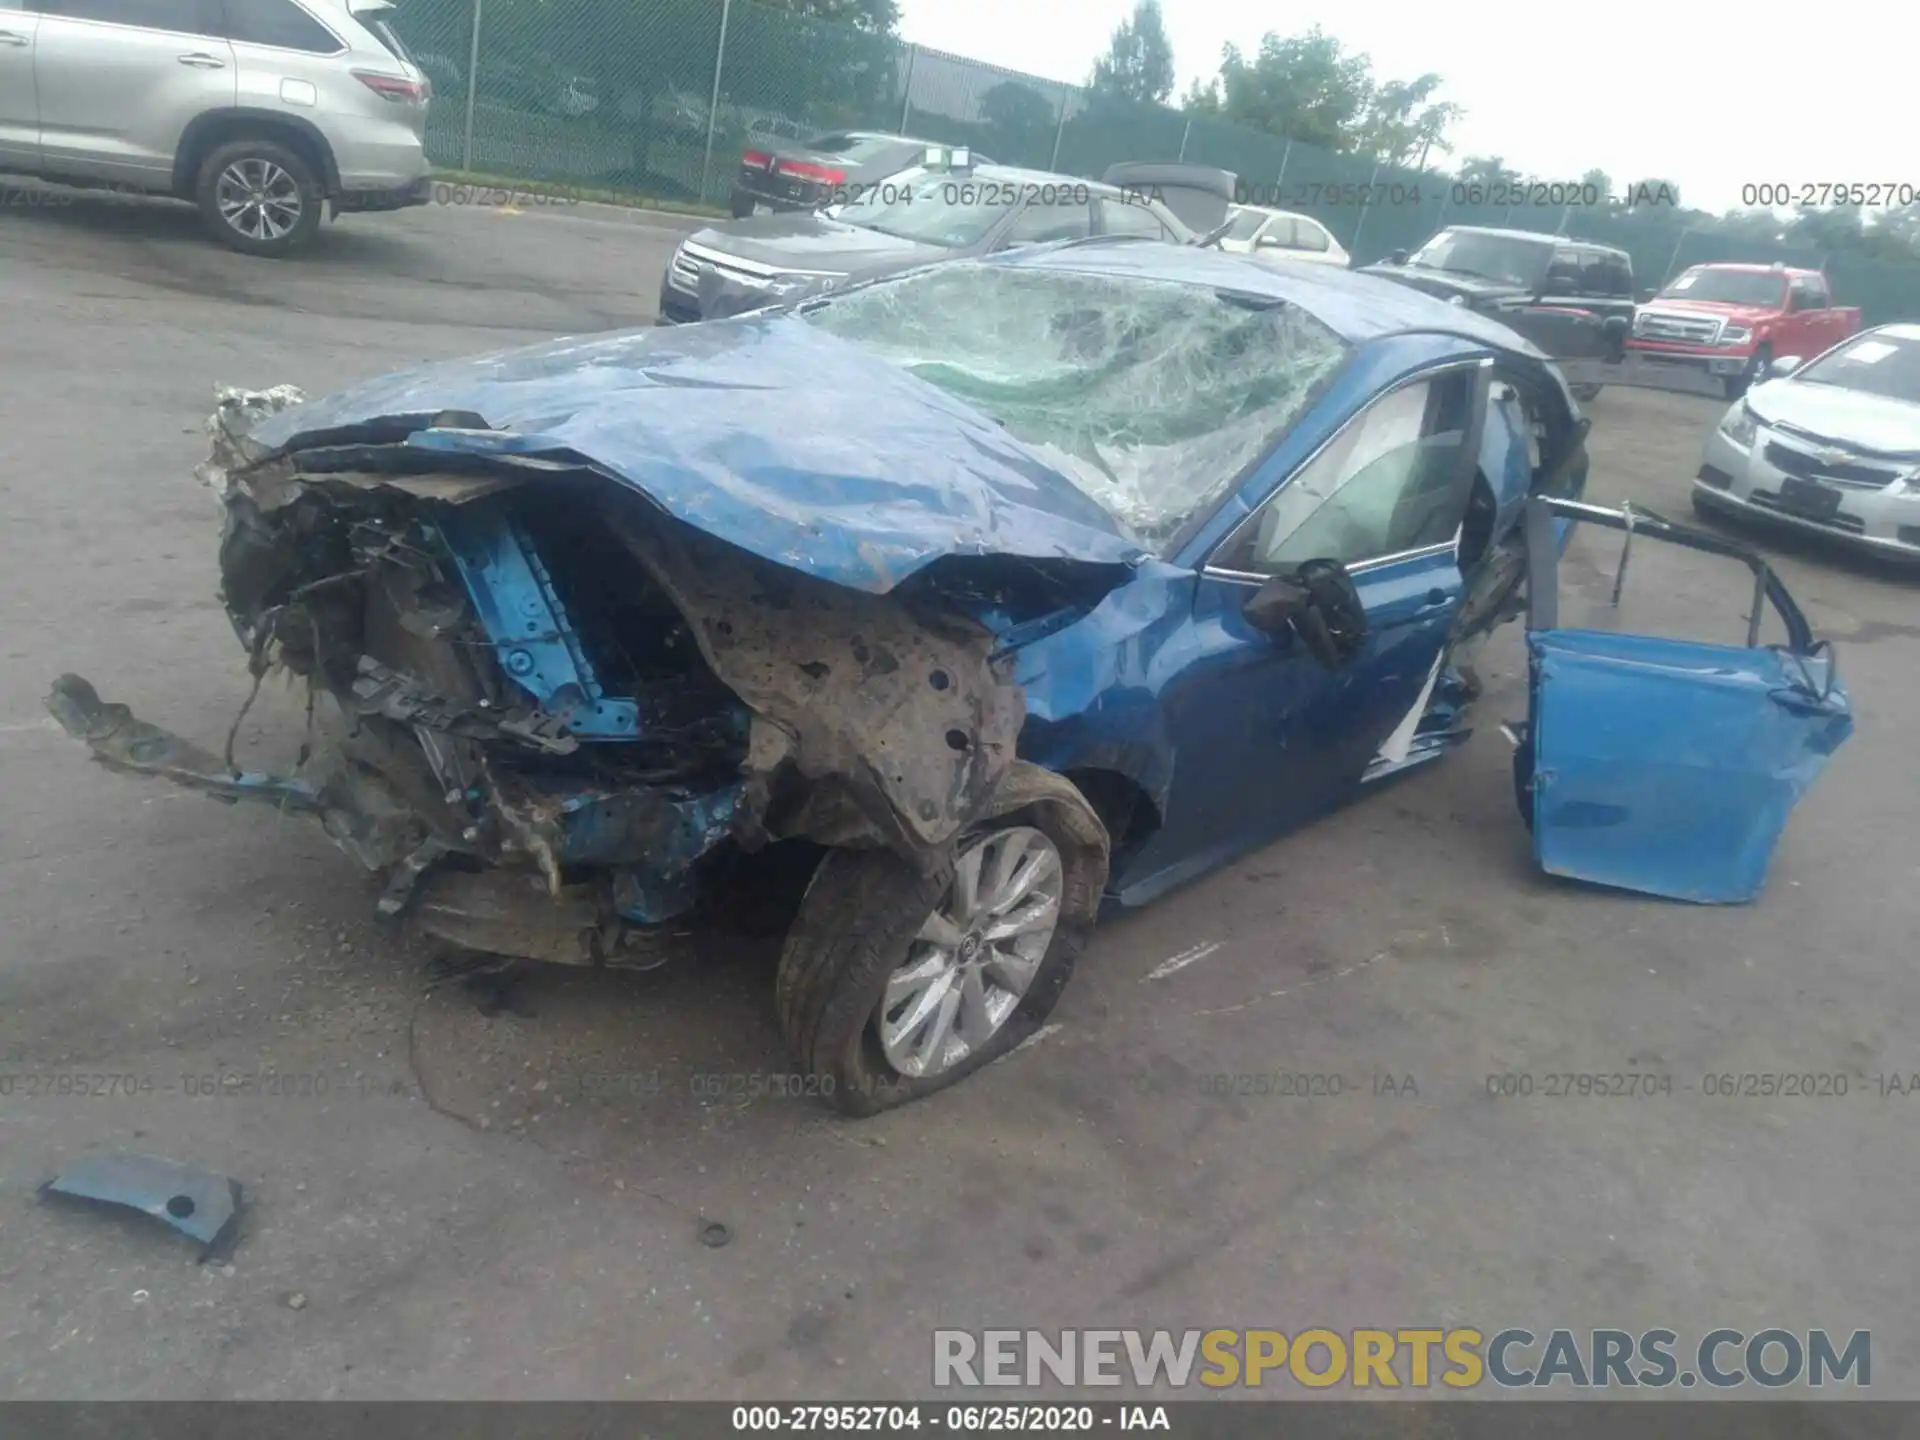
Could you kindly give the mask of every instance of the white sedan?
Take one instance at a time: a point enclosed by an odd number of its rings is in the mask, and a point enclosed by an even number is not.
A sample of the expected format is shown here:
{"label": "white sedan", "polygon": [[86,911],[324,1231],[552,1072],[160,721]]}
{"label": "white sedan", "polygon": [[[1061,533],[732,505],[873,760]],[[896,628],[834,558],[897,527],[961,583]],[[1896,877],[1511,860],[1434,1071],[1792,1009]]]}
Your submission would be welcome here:
{"label": "white sedan", "polygon": [[1707,441],[1693,492],[1695,509],[1712,514],[1761,516],[1828,535],[1883,554],[1920,559],[1920,324],[1891,324],[1862,332],[1809,363],[1785,355],[1773,361],[1773,375],[1733,406]]}
{"label": "white sedan", "polygon": [[1233,207],[1231,228],[1220,238],[1220,248],[1229,252],[1247,254],[1263,262],[1306,262],[1348,267],[1351,262],[1348,252],[1336,242],[1324,226],[1307,215],[1247,205]]}

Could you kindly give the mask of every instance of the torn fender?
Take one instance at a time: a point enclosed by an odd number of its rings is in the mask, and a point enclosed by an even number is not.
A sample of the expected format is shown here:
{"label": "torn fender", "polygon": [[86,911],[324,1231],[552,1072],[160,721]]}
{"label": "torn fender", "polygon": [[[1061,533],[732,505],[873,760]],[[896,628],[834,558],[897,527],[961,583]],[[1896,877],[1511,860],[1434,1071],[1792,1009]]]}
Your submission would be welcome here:
{"label": "torn fender", "polygon": [[[747,763],[752,808],[772,836],[804,834],[827,843],[852,838],[834,818],[835,801],[844,799],[889,847],[923,866],[975,816],[1001,786],[1012,762],[1026,709],[1007,660],[996,658],[993,632],[964,618],[917,616],[897,597],[868,594],[783,570],[689,527],[640,523],[637,517],[609,510],[608,521],[689,623],[712,672],[755,713]],[[789,765],[804,787],[782,786]]]}

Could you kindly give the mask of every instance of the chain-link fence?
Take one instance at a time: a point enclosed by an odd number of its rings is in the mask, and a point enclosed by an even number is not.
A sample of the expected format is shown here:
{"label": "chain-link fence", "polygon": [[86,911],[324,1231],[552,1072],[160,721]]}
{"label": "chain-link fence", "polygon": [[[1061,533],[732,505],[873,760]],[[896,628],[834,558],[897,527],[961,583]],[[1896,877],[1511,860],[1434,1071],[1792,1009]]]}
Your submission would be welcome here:
{"label": "chain-link fence", "polygon": [[[1558,232],[1620,246],[1630,252],[1640,285],[1656,286],[1685,266],[1713,259],[1820,264],[1825,257],[1687,228],[1678,211],[1653,205],[1627,213],[1573,204],[1472,205],[1473,191],[1448,177],[1383,165],[1165,107],[1122,104],[1075,87],[739,0],[403,0],[398,27],[435,86],[427,146],[434,163],[487,174],[644,194],[660,200],[725,205],[743,148],[838,128],[884,130],[962,146],[999,162],[1095,178],[1116,161],[1187,161],[1231,170],[1251,200],[1315,216],[1362,265],[1419,244],[1445,224],[1479,224]],[[1861,306],[1867,323],[1920,316],[1920,270],[1842,254],[1828,267],[1837,299]]]}

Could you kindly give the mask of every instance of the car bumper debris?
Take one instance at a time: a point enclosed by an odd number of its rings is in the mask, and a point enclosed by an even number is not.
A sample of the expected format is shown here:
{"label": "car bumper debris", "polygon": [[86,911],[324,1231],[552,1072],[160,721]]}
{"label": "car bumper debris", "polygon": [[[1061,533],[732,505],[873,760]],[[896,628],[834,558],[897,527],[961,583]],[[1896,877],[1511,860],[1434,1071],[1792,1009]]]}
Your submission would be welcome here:
{"label": "car bumper debris", "polygon": [[236,1180],[160,1158],[130,1152],[89,1157],[75,1163],[42,1186],[42,1194],[125,1207],[148,1215],[201,1244],[201,1263],[230,1251],[235,1240],[242,1207],[242,1188]]}

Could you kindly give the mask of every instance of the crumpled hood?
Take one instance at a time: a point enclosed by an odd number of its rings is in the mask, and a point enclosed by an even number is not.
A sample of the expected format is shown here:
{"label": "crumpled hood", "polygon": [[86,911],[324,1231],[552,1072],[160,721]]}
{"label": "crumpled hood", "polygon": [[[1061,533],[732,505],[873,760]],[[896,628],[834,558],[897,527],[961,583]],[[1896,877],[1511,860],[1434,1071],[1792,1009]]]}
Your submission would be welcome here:
{"label": "crumpled hood", "polygon": [[[374,380],[271,416],[250,435],[255,459],[344,444],[404,447],[385,460],[396,468],[418,468],[420,450],[535,461],[581,462],[632,487],[684,522],[773,562],[857,590],[882,593],[946,555],[997,555],[1123,567],[1146,556],[1107,512],[998,424],[922,380],[794,317],[771,314],[718,323],[561,339],[531,348],[429,365]],[[382,466],[377,452],[355,459],[363,469]]]}
{"label": "crumpled hood", "polygon": [[1895,458],[1920,460],[1920,405],[1835,385],[1810,383],[1788,377],[1755,387],[1746,399],[1750,411],[1765,424],[1786,426],[1811,438],[1821,439],[1841,447],[1852,447]]}

